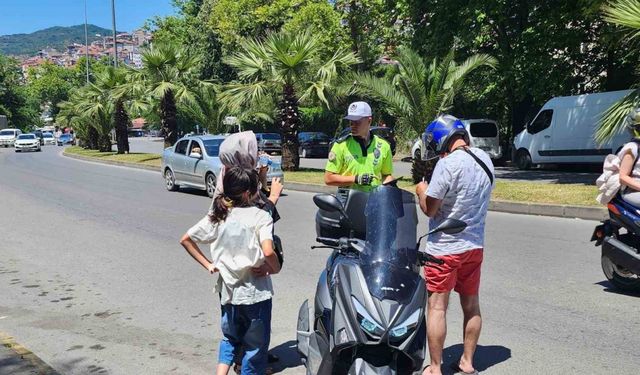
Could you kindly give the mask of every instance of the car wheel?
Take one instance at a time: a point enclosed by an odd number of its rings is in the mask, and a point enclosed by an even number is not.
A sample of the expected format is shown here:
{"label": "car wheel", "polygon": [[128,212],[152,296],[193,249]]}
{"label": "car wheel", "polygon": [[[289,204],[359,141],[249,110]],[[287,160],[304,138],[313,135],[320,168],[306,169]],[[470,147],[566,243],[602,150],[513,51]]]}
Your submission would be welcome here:
{"label": "car wheel", "polygon": [[206,189],[207,193],[210,198],[213,198],[216,186],[216,178],[214,174],[212,173],[208,173],[205,178]]}
{"label": "car wheel", "polygon": [[178,187],[180,186],[176,185],[174,175],[171,169],[167,168],[165,171],[164,175],[166,184],[166,187],[168,191],[176,191],[180,188]]}
{"label": "car wheel", "polygon": [[618,266],[607,256],[601,256],[601,264],[603,272],[608,280],[618,289],[629,292],[640,292],[640,276]]}
{"label": "car wheel", "polygon": [[21,152],[20,151],[19,149],[15,149],[16,154],[17,152]]}
{"label": "car wheel", "polygon": [[531,156],[530,156],[529,152],[523,149],[524,150],[519,150],[516,155],[516,164],[519,169],[523,170],[527,170],[531,168],[532,164]]}

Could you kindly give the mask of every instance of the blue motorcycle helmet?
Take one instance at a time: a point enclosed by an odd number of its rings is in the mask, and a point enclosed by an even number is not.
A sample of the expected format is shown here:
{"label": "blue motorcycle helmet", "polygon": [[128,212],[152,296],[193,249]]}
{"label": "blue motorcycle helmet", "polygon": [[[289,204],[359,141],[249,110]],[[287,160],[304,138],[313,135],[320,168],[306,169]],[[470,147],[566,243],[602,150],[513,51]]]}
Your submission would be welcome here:
{"label": "blue motorcycle helmet", "polygon": [[437,158],[442,154],[448,151],[451,140],[457,135],[462,136],[466,143],[470,145],[470,139],[469,134],[461,120],[451,115],[441,115],[429,124],[427,126],[422,136],[422,140],[424,147],[422,147],[422,160],[425,161]]}

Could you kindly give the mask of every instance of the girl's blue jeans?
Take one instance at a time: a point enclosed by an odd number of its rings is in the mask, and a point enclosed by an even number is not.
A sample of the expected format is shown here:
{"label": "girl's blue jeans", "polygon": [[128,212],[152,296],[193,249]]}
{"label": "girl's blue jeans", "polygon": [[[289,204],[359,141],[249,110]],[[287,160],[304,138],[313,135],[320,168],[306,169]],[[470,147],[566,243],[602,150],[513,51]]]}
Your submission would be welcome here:
{"label": "girl's blue jeans", "polygon": [[269,299],[252,305],[235,305],[229,304],[221,306],[222,315],[221,324],[224,337],[220,343],[219,350],[219,363],[232,365],[235,357],[244,349],[244,354],[242,358],[242,375],[262,375],[266,373],[269,344],[270,340],[272,300]]}

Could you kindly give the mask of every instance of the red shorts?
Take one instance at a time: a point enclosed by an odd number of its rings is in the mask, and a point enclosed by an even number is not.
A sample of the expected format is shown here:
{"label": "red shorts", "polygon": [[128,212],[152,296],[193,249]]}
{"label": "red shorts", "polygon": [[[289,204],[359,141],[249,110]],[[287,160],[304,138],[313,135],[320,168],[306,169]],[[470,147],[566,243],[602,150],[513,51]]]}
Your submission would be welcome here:
{"label": "red shorts", "polygon": [[435,264],[424,267],[427,290],[430,292],[442,293],[454,290],[462,295],[477,295],[479,290],[481,267],[483,256],[483,249],[473,249],[460,254],[437,256],[435,257],[442,260],[446,263],[441,265]]}

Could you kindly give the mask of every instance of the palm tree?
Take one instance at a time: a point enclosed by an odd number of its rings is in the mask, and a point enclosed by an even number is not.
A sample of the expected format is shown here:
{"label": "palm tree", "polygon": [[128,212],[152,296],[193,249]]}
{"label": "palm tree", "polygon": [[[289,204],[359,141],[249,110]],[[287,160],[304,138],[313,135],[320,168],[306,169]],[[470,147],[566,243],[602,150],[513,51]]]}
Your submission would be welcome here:
{"label": "palm tree", "polygon": [[126,86],[129,76],[127,70],[123,68],[115,68],[110,66],[96,76],[95,87],[103,91],[103,98],[112,102],[114,107],[114,126],[116,135],[117,149],[118,154],[129,153],[129,145],[127,133],[129,122],[128,112],[125,106],[126,101],[128,98],[126,90],[120,89]]}
{"label": "palm tree", "polygon": [[113,101],[109,100],[110,93],[94,83],[90,83],[80,89],[74,103],[77,110],[81,113],[85,121],[89,121],[90,126],[94,128],[98,134],[98,150],[104,152],[108,152],[112,150],[111,137],[111,131],[113,128],[113,117],[115,113],[115,105]]}
{"label": "palm tree", "polygon": [[82,141],[82,146],[89,149],[98,150],[98,140],[99,136],[97,131],[94,127],[90,125],[91,120],[82,112],[77,104],[81,101],[79,91],[75,91],[71,96],[68,101],[57,103],[60,110],[56,116],[56,123],[63,125],[72,127],[78,140]]}
{"label": "palm tree", "polygon": [[[282,165],[284,170],[298,170],[299,164],[297,132],[301,122],[298,107],[299,102],[308,98],[318,100],[328,107],[330,103],[330,96],[337,73],[359,62],[353,53],[339,48],[330,59],[324,62],[319,59],[320,48],[317,37],[307,32],[296,34],[284,31],[268,34],[264,40],[250,39],[242,42],[240,51],[227,58],[225,62],[236,69],[240,82],[227,85],[221,95],[226,107],[239,113],[245,111],[261,114],[256,108],[271,100],[278,102],[275,117],[277,126],[281,131],[283,139]],[[269,114],[261,113],[262,118],[270,118]]]}
{"label": "palm tree", "polygon": [[179,104],[190,105],[196,105],[196,89],[209,83],[198,79],[200,59],[188,50],[169,43],[154,43],[152,46],[143,51],[142,56],[143,68],[132,73],[132,78],[128,86],[128,90],[133,93],[149,96],[157,106],[162,129],[164,136],[164,147],[171,147],[178,139],[177,126],[177,113]]}
{"label": "palm tree", "polygon": [[[454,61],[454,51],[452,50],[441,60],[435,58],[430,61],[425,61],[414,51],[405,47],[398,48],[397,62],[391,78],[377,77],[370,73],[354,73],[352,92],[384,103],[388,112],[397,119],[397,125],[396,133],[410,134],[412,138],[421,134],[426,124],[440,114],[444,113],[452,108],[454,96],[458,93],[466,78],[473,71],[484,66],[495,67],[497,63],[493,57],[483,54],[472,55],[459,65]],[[427,163],[421,161],[417,155],[413,155],[412,175],[414,182],[418,182],[427,175],[432,166]]]}
{"label": "palm tree", "polygon": [[204,129],[206,129],[211,133],[220,133],[224,131],[220,114],[217,97],[217,87],[213,85],[204,85],[196,88],[195,93],[195,101],[183,105],[179,108],[186,117],[198,124]]}
{"label": "palm tree", "polygon": [[[595,135],[596,142],[602,144],[624,129],[624,118],[636,107],[640,105],[640,88],[636,88],[629,94],[614,104],[604,112]],[[634,39],[640,36],[640,1],[636,0],[617,0],[603,6],[604,19],[609,22],[622,27],[628,30],[630,39]]]}

